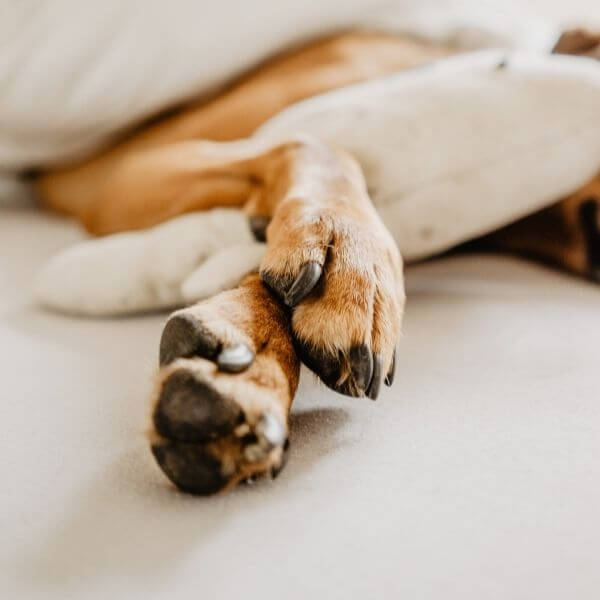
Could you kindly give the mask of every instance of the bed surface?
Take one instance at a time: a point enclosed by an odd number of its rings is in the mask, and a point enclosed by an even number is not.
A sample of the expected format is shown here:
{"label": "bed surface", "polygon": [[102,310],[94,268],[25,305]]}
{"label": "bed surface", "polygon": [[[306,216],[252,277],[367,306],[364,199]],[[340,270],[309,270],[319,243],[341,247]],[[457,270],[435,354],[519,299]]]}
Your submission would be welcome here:
{"label": "bed surface", "polygon": [[48,255],[82,236],[70,223],[21,208],[0,213],[0,328],[3,393],[0,405],[2,471],[0,567],[0,589],[4,598],[257,598],[499,598],[597,598],[600,582],[597,559],[600,548],[600,410],[597,387],[600,338],[600,288],[514,259],[478,256],[449,258],[407,270],[409,300],[394,389],[385,389],[377,403],[340,397],[315,384],[307,372],[293,410],[291,461],[276,482],[242,487],[228,495],[204,499],[176,493],[153,463],[145,441],[149,391],[164,314],[117,320],[81,320],[44,313],[33,305],[29,290],[34,272]]}

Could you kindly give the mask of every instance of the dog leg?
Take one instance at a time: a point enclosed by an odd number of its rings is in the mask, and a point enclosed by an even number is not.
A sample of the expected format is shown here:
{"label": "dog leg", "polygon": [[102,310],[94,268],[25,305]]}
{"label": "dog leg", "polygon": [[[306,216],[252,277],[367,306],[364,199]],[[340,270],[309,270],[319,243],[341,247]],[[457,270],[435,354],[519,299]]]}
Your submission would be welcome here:
{"label": "dog leg", "polygon": [[163,332],[160,351],[161,368],[153,415],[152,450],[160,466],[169,478],[182,489],[196,493],[212,493],[250,477],[281,468],[287,437],[287,419],[298,378],[299,356],[330,387],[346,395],[377,397],[382,380],[392,384],[395,345],[398,340],[404,300],[402,261],[396,246],[371,204],[360,168],[350,157],[316,141],[302,140],[276,146],[245,163],[243,168],[258,184],[247,210],[251,215],[273,217],[266,230],[267,250],[260,277],[292,309],[291,332],[288,314],[254,274],[239,288],[173,314]]}
{"label": "dog leg", "polygon": [[[42,202],[47,208],[73,216],[95,234],[142,228],[147,225],[143,210],[128,213],[127,204],[139,202],[135,194],[150,195],[149,212],[160,202],[173,206],[165,207],[161,214],[164,219],[186,212],[216,206],[238,205],[252,190],[248,181],[233,175],[218,181],[213,177],[210,206],[205,206],[206,202],[198,202],[195,188],[189,181],[194,160],[178,143],[193,140],[228,141],[248,137],[265,121],[295,102],[347,85],[383,76],[427,62],[457,51],[447,46],[383,33],[349,32],[315,42],[270,60],[212,99],[203,99],[135,132],[114,146],[79,164],[42,173],[37,182],[37,188]],[[105,210],[101,205],[107,202],[121,206],[111,220],[96,217]],[[121,224],[114,219],[120,214],[127,218]],[[127,182],[128,176],[141,178],[139,182]]]}
{"label": "dog leg", "polygon": [[266,230],[267,252],[261,264],[261,279],[292,309],[292,327],[295,345],[301,359],[331,388],[346,395],[376,397],[384,377],[391,384],[395,346],[399,338],[404,302],[402,262],[397,246],[375,210],[368,196],[362,172],[353,159],[318,142],[306,143],[285,147],[264,177],[269,193],[256,197],[252,209],[260,215],[273,214],[273,218]]}
{"label": "dog leg", "polygon": [[209,494],[230,487],[243,480],[267,474],[275,476],[283,467],[288,447],[288,418],[299,375],[299,363],[292,346],[291,334],[285,310],[261,284],[257,275],[251,275],[237,289],[222,293],[209,300],[176,312],[169,318],[163,332],[160,347],[160,367],[152,417],[151,447],[156,460],[169,479],[184,491],[200,494]]}
{"label": "dog leg", "polygon": [[581,188],[574,194],[556,204],[522,219],[474,242],[470,247],[510,252],[543,262],[580,276],[600,282],[600,176]]}
{"label": "dog leg", "polygon": [[600,59],[600,34],[582,29],[574,29],[563,33],[553,48],[553,53],[564,54],[568,54]]}

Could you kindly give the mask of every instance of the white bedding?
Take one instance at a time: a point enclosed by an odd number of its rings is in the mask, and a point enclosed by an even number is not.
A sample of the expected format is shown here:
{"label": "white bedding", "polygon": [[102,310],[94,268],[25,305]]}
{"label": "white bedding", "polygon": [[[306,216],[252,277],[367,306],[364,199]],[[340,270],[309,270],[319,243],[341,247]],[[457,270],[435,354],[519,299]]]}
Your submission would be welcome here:
{"label": "white bedding", "polygon": [[[0,173],[0,196],[13,205],[28,193],[16,177],[20,170],[50,165],[85,155],[122,129],[160,109],[216,87],[278,49],[310,37],[356,24],[422,35],[473,48],[485,46],[520,49],[520,54],[509,56],[506,69],[497,69],[507,52],[473,53],[440,61],[435,66],[313,98],[283,112],[262,127],[260,134],[280,136],[307,132],[351,150],[363,164],[374,199],[407,260],[429,256],[553,202],[583,184],[600,168],[600,66],[589,61],[546,56],[571,11],[574,15],[577,4],[550,10],[539,3],[475,2],[468,0],[375,2],[366,0],[326,3],[259,0],[252,5],[253,28],[240,19],[243,5],[234,0],[216,3],[174,1],[167,12],[161,2],[106,2],[87,5],[68,0],[43,3],[28,1],[8,5],[0,22],[0,36],[8,50],[0,58]],[[71,250],[48,265],[36,286],[39,299],[51,308],[83,314],[119,314],[180,305],[232,284],[243,271],[256,267],[262,254],[258,246],[238,243],[239,225],[215,247],[201,217],[193,216],[143,237],[132,236]],[[186,233],[198,225],[196,242]],[[586,15],[586,25],[593,25],[593,15]]]}
{"label": "white bedding", "polygon": [[[470,52],[421,68],[324,94],[296,104],[267,121],[255,135],[275,141],[308,134],[350,151],[362,164],[371,197],[406,261],[429,257],[549,205],[586,183],[600,170],[600,62],[574,57],[489,50]],[[221,211],[183,216],[147,231],[120,235],[81,244],[53,258],[41,272],[36,287],[37,298],[47,307],[76,314],[103,315],[125,314],[153,308],[175,307],[206,297],[236,283],[241,276],[259,267],[263,254],[260,246],[251,242],[249,228],[241,211]]]}
{"label": "white bedding", "polygon": [[567,4],[554,2],[550,9],[543,0],[524,3],[513,0],[480,2],[473,0],[340,0],[325,3],[321,0],[253,0],[250,20],[244,13],[245,4],[237,0],[171,0],[167,5],[161,0],[105,0],[91,3],[74,0],[21,0],[0,5],[0,91],[0,201],[12,201],[16,172],[76,158],[100,146],[121,129],[171,105],[212,90],[279,49],[331,31],[358,25],[402,31],[420,32],[431,37],[444,38],[475,47],[486,45],[548,50],[562,25],[586,13],[587,25],[600,20],[600,11],[588,0],[576,0]]}

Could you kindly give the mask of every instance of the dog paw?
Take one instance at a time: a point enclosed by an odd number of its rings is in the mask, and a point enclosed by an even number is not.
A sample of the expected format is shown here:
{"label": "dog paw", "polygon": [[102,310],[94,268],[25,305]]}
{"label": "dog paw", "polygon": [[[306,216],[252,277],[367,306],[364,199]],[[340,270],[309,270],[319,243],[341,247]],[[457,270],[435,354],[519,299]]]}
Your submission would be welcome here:
{"label": "dog paw", "polygon": [[80,243],[65,250],[49,260],[38,275],[35,286],[35,293],[41,304],[51,309],[67,313],[94,316],[106,316],[177,307],[209,296],[234,286],[247,274],[257,269],[264,252],[264,245],[255,241],[245,215],[237,210],[222,209],[185,215],[144,231],[117,234]]}
{"label": "dog paw", "polygon": [[232,375],[220,370],[216,363],[197,358],[179,360],[163,374],[153,416],[154,431],[151,437],[151,450],[158,464],[167,477],[181,490],[195,494],[208,495],[233,486],[245,479],[266,476],[276,477],[283,468],[289,446],[287,416],[279,408],[278,398],[256,382],[252,373],[244,375]]}
{"label": "dog paw", "polygon": [[251,286],[223,293],[204,303],[176,312],[169,318],[162,334],[159,357],[161,367],[153,406],[151,448],[158,464],[169,479],[182,490],[197,494],[211,494],[246,480],[268,475],[275,477],[284,465],[288,449],[288,419],[292,398],[298,382],[299,363],[295,357],[284,311],[254,276]]}
{"label": "dog paw", "polygon": [[320,208],[314,213],[309,204],[300,200],[291,200],[278,210],[268,230],[268,250],[261,264],[261,279],[292,309],[292,327],[295,345],[300,358],[329,387],[340,393],[352,396],[365,396],[376,400],[382,380],[392,384],[395,346],[399,338],[404,299],[402,261],[394,241],[373,210],[357,210],[353,207]]}

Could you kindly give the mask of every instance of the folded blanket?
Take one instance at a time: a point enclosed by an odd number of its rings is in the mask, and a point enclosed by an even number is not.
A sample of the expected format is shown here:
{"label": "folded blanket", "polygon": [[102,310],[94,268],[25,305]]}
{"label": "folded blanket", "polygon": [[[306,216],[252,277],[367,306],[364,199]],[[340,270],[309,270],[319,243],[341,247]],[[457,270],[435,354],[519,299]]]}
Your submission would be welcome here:
{"label": "folded blanket", "polygon": [[[298,103],[268,121],[255,135],[277,139],[296,134],[311,134],[351,151],[362,164],[373,199],[407,261],[427,257],[473,237],[492,230],[551,203],[581,186],[600,169],[600,62],[568,56],[480,51],[445,59],[427,67],[335,91]],[[37,295],[46,306],[65,311],[99,315],[168,307],[197,300],[234,284],[242,274],[258,267],[263,251],[251,241],[244,215],[236,210],[186,216],[144,232],[124,234],[78,245],[52,260],[39,276]]]}

